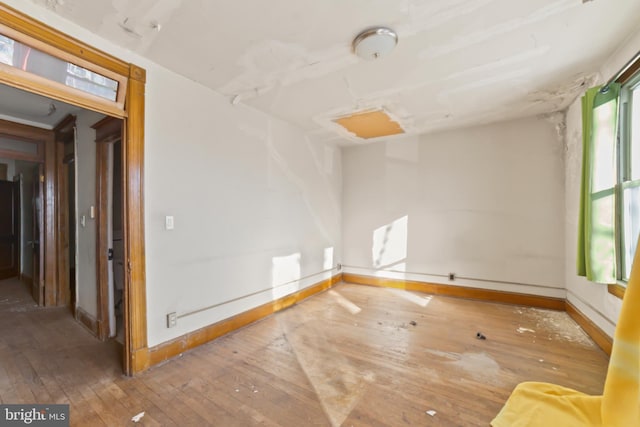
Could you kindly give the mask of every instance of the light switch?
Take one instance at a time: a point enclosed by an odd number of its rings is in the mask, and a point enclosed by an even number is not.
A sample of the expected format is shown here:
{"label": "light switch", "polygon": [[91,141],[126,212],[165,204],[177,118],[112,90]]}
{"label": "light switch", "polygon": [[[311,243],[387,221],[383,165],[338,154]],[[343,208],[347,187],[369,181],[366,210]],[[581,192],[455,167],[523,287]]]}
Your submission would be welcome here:
{"label": "light switch", "polygon": [[95,208],[94,206],[90,206],[89,215],[91,219],[94,219],[95,217]]}
{"label": "light switch", "polygon": [[172,216],[166,216],[165,219],[165,229],[168,230],[173,230],[174,228],[174,217]]}

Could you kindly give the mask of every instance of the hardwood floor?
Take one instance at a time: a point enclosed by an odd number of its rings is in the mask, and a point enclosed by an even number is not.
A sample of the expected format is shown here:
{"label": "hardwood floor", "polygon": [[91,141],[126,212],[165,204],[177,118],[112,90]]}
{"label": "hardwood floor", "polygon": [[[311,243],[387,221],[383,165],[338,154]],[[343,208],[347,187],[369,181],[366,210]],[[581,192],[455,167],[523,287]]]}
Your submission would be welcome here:
{"label": "hardwood floor", "polygon": [[[531,380],[553,382],[591,394],[602,393],[608,358],[565,313],[355,285],[342,284],[293,307],[201,347],[130,379],[121,375],[118,344],[98,341],[73,320],[67,308],[42,309],[35,307],[24,287],[14,280],[0,282],[0,403],[70,403],[71,425],[111,426],[132,425],[131,417],[146,412],[137,425],[222,426],[400,426],[404,425],[463,426],[487,426],[518,382]],[[485,335],[485,340],[475,338],[478,331]],[[425,412],[430,410],[437,411],[433,417]]]}

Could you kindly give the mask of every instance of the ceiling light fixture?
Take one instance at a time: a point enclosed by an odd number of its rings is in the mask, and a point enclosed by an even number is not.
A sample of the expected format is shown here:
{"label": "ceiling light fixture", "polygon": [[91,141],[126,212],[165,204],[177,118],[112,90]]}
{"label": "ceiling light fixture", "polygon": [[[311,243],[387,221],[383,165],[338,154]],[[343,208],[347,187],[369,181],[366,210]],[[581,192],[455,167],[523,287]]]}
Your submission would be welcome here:
{"label": "ceiling light fixture", "polygon": [[373,27],[365,30],[356,36],[352,43],[354,52],[358,56],[367,60],[372,60],[377,59],[391,52],[395,47],[398,41],[397,34],[391,29],[383,27]]}

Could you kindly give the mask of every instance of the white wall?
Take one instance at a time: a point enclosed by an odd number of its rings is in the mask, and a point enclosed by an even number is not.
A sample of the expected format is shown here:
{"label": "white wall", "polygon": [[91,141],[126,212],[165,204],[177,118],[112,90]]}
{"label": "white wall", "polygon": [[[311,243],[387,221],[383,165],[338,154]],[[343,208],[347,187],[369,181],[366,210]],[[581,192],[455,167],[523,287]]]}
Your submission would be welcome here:
{"label": "white wall", "polygon": [[[232,106],[228,100],[205,88],[161,69],[154,69],[148,79],[147,118],[152,123],[147,129],[146,181],[148,322],[151,345],[225,318],[329,277],[331,273],[315,275],[303,281],[271,291],[270,287],[323,271],[325,267],[325,248],[334,248],[333,266],[340,260],[340,152],[321,145],[314,145],[296,128],[244,106]],[[179,320],[177,329],[166,329],[165,318],[168,312],[183,313],[245,296],[252,296]],[[175,230],[163,230],[166,215],[175,216]],[[330,159],[325,159],[325,149],[330,151]],[[263,289],[268,291],[251,295]]]}
{"label": "white wall", "polygon": [[[76,143],[77,203],[76,238],[78,262],[76,268],[77,279],[76,286],[76,298],[77,306],[95,318],[97,314],[96,241],[97,235],[96,219],[90,217],[90,208],[97,205],[96,198],[96,154],[95,131],[91,126],[102,119],[104,115],[89,111],[81,111],[76,113],[77,117],[76,122]],[[81,218],[85,216],[85,225],[81,226]]]}
{"label": "white wall", "polygon": [[[340,224],[341,176],[340,151],[323,145],[314,145],[297,128],[241,105],[232,106],[229,100],[210,90],[110,43],[40,7],[20,0],[7,0],[7,4],[90,44],[147,70],[145,144],[145,194],[148,342],[152,346],[269,301],[282,295],[329,277],[331,273],[316,274],[325,268],[325,249],[334,247],[332,266],[340,261]],[[180,314],[236,298],[240,300],[198,314],[180,319],[176,328],[166,329],[166,314],[174,311]],[[165,215],[175,216],[175,230],[164,231]],[[272,286],[307,276],[291,285],[269,290]],[[80,213],[88,207],[79,201]]]}
{"label": "white wall", "polygon": [[[621,300],[609,293],[605,284],[592,283],[576,275],[577,235],[582,153],[581,96],[567,109],[566,124],[565,184],[567,193],[565,204],[565,225],[566,259],[565,280],[567,288],[567,299],[609,335],[613,336],[621,307]],[[601,76],[600,83],[607,80],[630,59],[631,59],[640,48],[640,31],[630,37],[603,65],[600,71]]]}
{"label": "white wall", "polygon": [[[562,216],[564,195],[562,141],[551,122],[544,119],[530,118],[377,144],[344,149],[343,231],[345,271],[349,272],[502,290],[560,297],[564,297],[564,225]],[[450,273],[489,282],[461,279],[451,282],[444,276]],[[407,271],[406,275],[374,270],[388,266],[394,270]]]}

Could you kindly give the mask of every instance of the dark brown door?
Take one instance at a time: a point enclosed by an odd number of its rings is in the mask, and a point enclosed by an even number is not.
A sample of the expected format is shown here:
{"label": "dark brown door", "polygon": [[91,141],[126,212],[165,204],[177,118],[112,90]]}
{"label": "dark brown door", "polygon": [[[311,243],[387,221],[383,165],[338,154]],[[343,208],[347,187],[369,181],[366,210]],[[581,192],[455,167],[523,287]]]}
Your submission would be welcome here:
{"label": "dark brown door", "polygon": [[19,233],[20,227],[20,199],[19,182],[0,181],[0,279],[4,279],[14,277],[19,275],[20,265],[20,253],[19,249],[20,243]]}

